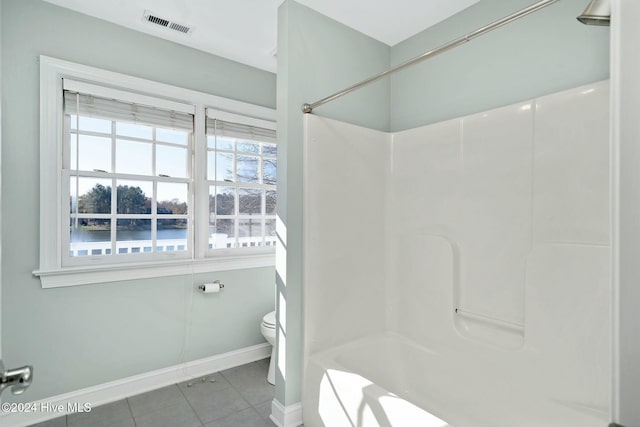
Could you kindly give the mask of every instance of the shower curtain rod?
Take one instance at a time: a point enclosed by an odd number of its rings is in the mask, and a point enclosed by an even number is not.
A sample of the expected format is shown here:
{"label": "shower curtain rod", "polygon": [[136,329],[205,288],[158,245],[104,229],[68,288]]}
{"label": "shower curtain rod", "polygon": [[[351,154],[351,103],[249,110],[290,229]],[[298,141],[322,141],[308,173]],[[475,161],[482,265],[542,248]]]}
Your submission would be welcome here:
{"label": "shower curtain rod", "polygon": [[349,87],[310,104],[306,103],[302,106],[302,113],[310,113],[317,107],[341,97],[389,75],[402,70],[422,61],[459,46],[491,31],[537,11],[560,0],[542,0],[510,15],[479,28],[463,36],[453,40],[441,46],[421,54],[395,67],[375,75],[359,82]]}

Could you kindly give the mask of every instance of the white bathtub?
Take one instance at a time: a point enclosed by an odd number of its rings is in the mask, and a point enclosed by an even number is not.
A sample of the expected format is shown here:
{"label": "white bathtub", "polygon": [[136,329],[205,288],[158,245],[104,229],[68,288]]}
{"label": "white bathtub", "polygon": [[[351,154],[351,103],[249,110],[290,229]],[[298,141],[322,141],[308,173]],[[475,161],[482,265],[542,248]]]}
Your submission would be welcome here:
{"label": "white bathtub", "polygon": [[491,353],[479,354],[472,364],[468,359],[454,352],[434,351],[420,346],[399,335],[388,333],[369,337],[312,356],[307,362],[303,403],[305,427],[365,427],[384,426],[407,427],[605,427],[609,421],[606,410],[578,402],[566,401],[555,395],[552,384],[543,395],[535,384],[532,371],[523,372],[515,367],[484,360]]}

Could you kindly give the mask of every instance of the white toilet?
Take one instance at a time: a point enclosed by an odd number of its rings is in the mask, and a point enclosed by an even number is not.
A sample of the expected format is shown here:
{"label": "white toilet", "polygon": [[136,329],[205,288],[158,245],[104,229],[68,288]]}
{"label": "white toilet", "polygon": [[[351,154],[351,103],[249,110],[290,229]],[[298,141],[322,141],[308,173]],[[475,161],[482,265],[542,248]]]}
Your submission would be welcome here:
{"label": "white toilet", "polygon": [[272,345],[272,350],[270,362],[268,371],[267,380],[270,384],[275,385],[275,363],[276,325],[276,312],[272,311],[264,316],[261,325],[261,331],[268,343]]}

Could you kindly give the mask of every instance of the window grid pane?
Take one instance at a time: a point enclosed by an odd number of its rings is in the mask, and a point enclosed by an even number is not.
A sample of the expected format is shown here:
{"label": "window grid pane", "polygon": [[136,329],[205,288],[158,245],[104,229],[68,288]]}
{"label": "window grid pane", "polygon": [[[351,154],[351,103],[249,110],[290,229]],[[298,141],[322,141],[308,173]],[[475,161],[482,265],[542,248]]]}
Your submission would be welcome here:
{"label": "window grid pane", "polygon": [[276,145],[271,143],[207,135],[207,175],[209,182],[209,250],[274,246],[276,242],[275,233],[276,175]]}

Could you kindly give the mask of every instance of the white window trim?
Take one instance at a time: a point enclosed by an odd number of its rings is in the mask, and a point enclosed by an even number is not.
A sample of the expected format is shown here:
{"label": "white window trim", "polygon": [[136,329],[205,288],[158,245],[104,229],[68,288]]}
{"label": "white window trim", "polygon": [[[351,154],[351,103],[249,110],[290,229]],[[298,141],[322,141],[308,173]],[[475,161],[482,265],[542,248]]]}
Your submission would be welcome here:
{"label": "white window trim", "polygon": [[[62,87],[63,77],[125,91],[131,96],[138,94],[141,100],[150,96],[172,102],[194,105],[197,126],[194,130],[194,149],[196,150],[193,179],[197,184],[206,181],[206,109],[211,108],[241,117],[274,123],[277,113],[272,109],[195,91],[40,55],[40,266],[32,273],[40,278],[43,288],[79,285],[136,279],[261,267],[275,265],[275,252],[273,248],[244,249],[233,252],[226,251],[217,256],[207,256],[207,239],[196,238],[193,250],[193,258],[173,261],[66,267],[62,267],[61,222],[62,184],[60,178],[62,167]],[[208,203],[197,203],[203,196],[196,183],[196,218],[208,218]],[[194,221],[195,236],[207,236],[207,221]]]}

